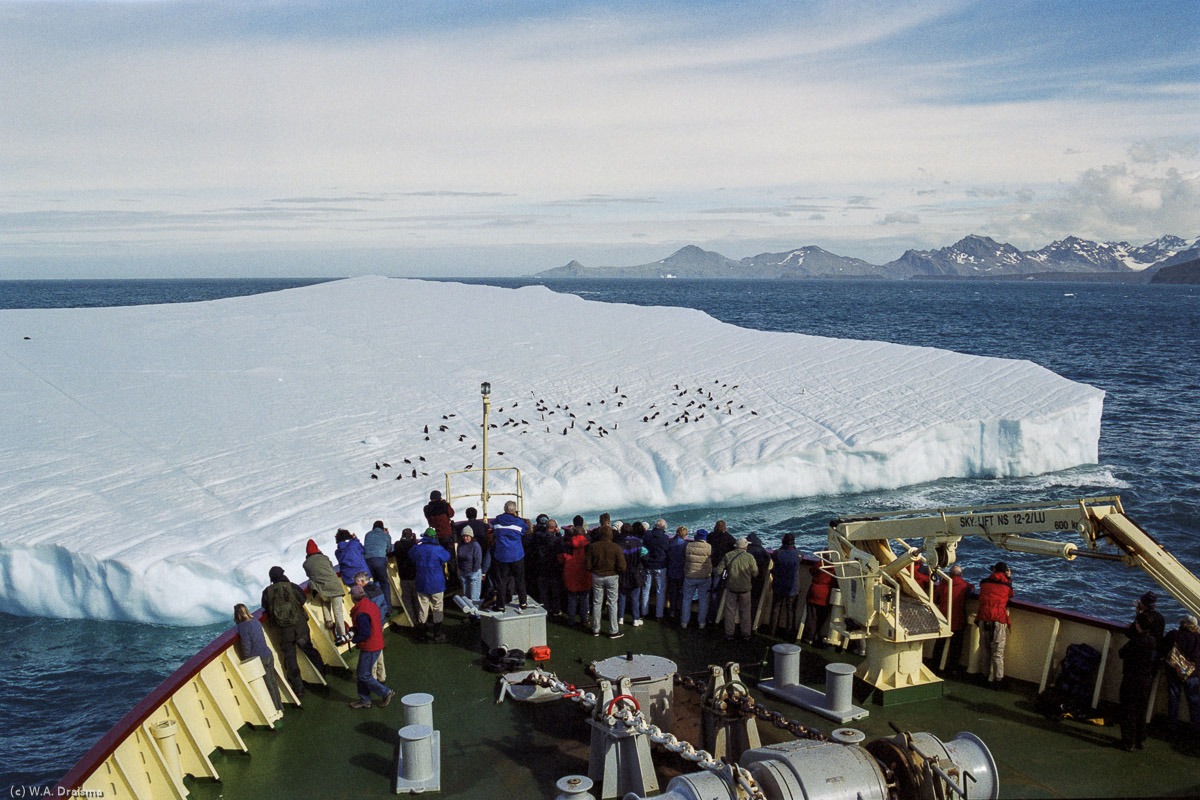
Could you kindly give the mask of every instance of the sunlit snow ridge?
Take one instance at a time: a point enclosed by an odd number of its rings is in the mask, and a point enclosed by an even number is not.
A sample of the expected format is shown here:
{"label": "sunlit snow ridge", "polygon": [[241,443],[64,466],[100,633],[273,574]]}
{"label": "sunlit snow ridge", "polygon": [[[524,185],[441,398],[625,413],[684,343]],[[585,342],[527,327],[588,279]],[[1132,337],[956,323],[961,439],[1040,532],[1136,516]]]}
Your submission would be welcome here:
{"label": "sunlit snow ridge", "polygon": [[1103,391],[1067,380],[1031,362],[979,357],[928,348],[741,329],[694,310],[602,304],[532,286],[518,290],[383,278],[359,278],[262,295],[190,304],[115,308],[0,311],[0,607],[12,613],[198,624],[228,618],[234,602],[255,602],[273,563],[300,581],[304,544],[311,536],[330,554],[337,526],[363,533],[379,517],[397,534],[404,527],[423,528],[420,509],[448,471],[481,466],[480,382],[492,383],[491,465],[515,465],[523,474],[527,512],[569,516],[613,508],[734,505],[812,495],[892,488],[947,477],[1030,475],[1096,462]]}

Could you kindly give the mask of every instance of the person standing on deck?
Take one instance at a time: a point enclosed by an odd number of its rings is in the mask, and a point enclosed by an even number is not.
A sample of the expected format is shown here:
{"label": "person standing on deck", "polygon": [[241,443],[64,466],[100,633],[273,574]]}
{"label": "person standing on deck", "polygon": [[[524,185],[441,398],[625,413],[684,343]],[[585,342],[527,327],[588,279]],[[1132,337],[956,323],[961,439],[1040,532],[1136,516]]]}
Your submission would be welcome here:
{"label": "person standing on deck", "polygon": [[691,619],[691,607],[693,595],[698,595],[699,603],[698,628],[703,631],[707,625],[713,565],[711,545],[707,542],[708,533],[704,528],[696,531],[694,540],[687,542],[684,551],[684,576],[681,603],[681,627],[687,629]]}
{"label": "person standing on deck", "polygon": [[586,568],[586,552],[590,542],[581,517],[575,517],[580,521],[568,530],[568,541],[563,553],[559,555],[564,586],[567,592],[567,618],[569,626],[574,626],[577,614],[580,628],[587,624],[590,605],[590,595],[592,588],[592,577]]}
{"label": "person standing on deck", "polygon": [[310,593],[315,593],[325,612],[332,620],[326,620],[326,627],[331,628],[335,631],[335,644],[341,645],[347,642],[343,602],[345,587],[334,568],[331,560],[321,552],[314,540],[309,539],[306,546],[307,556],[302,566],[309,580]]}
{"label": "person standing on deck", "polygon": [[726,554],[718,566],[718,570],[725,575],[725,592],[724,631],[726,641],[732,641],[736,630],[740,628],[741,638],[748,641],[752,636],[752,591],[754,579],[760,573],[757,561],[748,549],[750,543],[747,537],[742,537],[736,540],[735,549]]}
{"label": "person standing on deck", "polygon": [[482,550],[480,544],[475,540],[473,527],[464,526],[460,533],[462,541],[457,548],[458,569],[464,593],[469,600],[476,604],[480,602],[482,583]]}
{"label": "person standing on deck", "polygon": [[619,576],[627,567],[622,547],[613,541],[613,530],[608,524],[602,524],[596,533],[597,538],[587,547],[585,555],[585,567],[592,575],[593,580],[592,599],[592,616],[591,631],[593,636],[599,636],[601,631],[601,612],[607,603],[610,632],[608,637],[614,639],[623,636],[618,627],[618,602]]}
{"label": "person standing on deck", "polygon": [[274,656],[267,643],[263,629],[258,620],[254,619],[246,605],[239,603],[234,606],[234,618],[238,632],[238,640],[236,646],[239,657],[244,661],[256,656],[260,658],[264,671],[264,682],[276,710],[283,710],[274,668]]}
{"label": "person standing on deck", "polygon": [[940,640],[934,651],[934,665],[941,665],[944,653],[946,658],[946,674],[955,674],[961,670],[961,661],[966,629],[966,599],[976,588],[962,577],[962,567],[956,563],[948,571],[950,581],[939,581],[935,587],[935,600],[942,613],[950,619],[951,636]]}
{"label": "person standing on deck", "polygon": [[1162,645],[1165,634],[1165,618],[1156,610],[1157,596],[1153,591],[1146,591],[1135,604],[1135,614],[1145,614],[1149,624],[1147,631],[1154,639],[1158,652],[1162,654]]}
{"label": "person standing on deck", "polygon": [[981,645],[989,665],[987,681],[989,687],[1000,688],[1004,685],[1004,654],[1008,631],[1011,623],[1007,610],[1008,603],[1014,595],[1010,570],[1005,562],[997,562],[993,568],[992,574],[981,582],[976,618],[975,622],[981,628]]}
{"label": "person standing on deck", "polygon": [[649,616],[649,601],[652,589],[655,595],[655,619],[662,622],[667,594],[667,561],[670,538],[666,531],[667,523],[665,519],[659,519],[643,538],[643,544],[647,551],[644,560],[645,578],[641,593],[641,614],[643,618]]}
{"label": "person standing on deck", "polygon": [[783,638],[788,641],[794,641],[797,635],[796,610],[800,561],[799,554],[794,545],[795,537],[791,532],[783,535],[781,546],[771,555],[772,601],[771,615],[773,630],[784,629]]}
{"label": "person standing on deck", "polygon": [[679,619],[681,615],[683,588],[685,577],[685,555],[688,542],[687,536],[688,530],[685,526],[679,526],[669,544],[667,552],[667,589],[670,605],[670,615],[672,619]]}
{"label": "person standing on deck", "polygon": [[[1178,716],[1181,693],[1186,697],[1192,733],[1200,737],[1200,668],[1193,668],[1191,675],[1185,679],[1168,664],[1164,669],[1167,677],[1168,700],[1167,705],[1167,715],[1170,726],[1174,728],[1178,725]],[[1188,615],[1182,618],[1177,629],[1166,634],[1161,652],[1164,658],[1171,653],[1173,648],[1177,648],[1183,658],[1200,667],[1200,629],[1195,616]]]}
{"label": "person standing on deck", "polygon": [[[381,625],[386,627],[387,618],[384,610],[385,606],[384,593],[379,584],[372,580],[372,576],[366,572],[360,572],[355,575],[355,584],[363,589],[368,599],[375,603],[379,607],[381,618]],[[384,657],[381,653],[374,666],[373,677],[382,682],[386,680],[386,669]]]}
{"label": "person standing on deck", "polygon": [[376,663],[381,657],[385,645],[378,606],[368,598],[362,587],[356,584],[350,589],[351,598],[355,603],[351,611],[353,623],[353,642],[359,649],[356,677],[358,700],[348,704],[353,708],[368,708],[372,706],[371,693],[378,694],[381,699],[379,705],[385,708],[395,695],[395,691],[388,688],[373,676]]}
{"label": "person standing on deck", "polygon": [[627,567],[619,576],[618,624],[623,624],[625,611],[628,606],[632,619],[632,625],[636,627],[643,625],[641,606],[642,587],[645,580],[645,572],[642,561],[646,551],[643,544],[644,524],[639,522],[632,524],[626,523],[621,528],[621,544]]}
{"label": "person standing on deck", "polygon": [[527,561],[532,559],[536,564],[536,578],[538,593],[538,598],[550,616],[557,616],[563,612],[563,589],[562,574],[558,558],[564,547],[563,537],[556,520],[547,518],[540,530],[534,531],[532,552],[527,554]]}
{"label": "person standing on deck", "polygon": [[410,528],[404,528],[399,541],[393,546],[392,557],[396,565],[401,588],[400,600],[405,611],[411,622],[415,627],[417,614],[416,567],[409,556],[410,551],[417,543],[415,532]]}
{"label": "person standing on deck", "polygon": [[269,573],[271,584],[262,592],[261,605],[270,621],[274,624],[278,632],[285,675],[297,698],[303,698],[304,687],[296,654],[297,647],[304,652],[318,672],[324,675],[326,668],[324,661],[311,643],[308,625],[308,616],[304,608],[305,596],[300,587],[289,581],[282,567],[273,566]]}
{"label": "person standing on deck", "polygon": [[806,608],[805,625],[802,640],[815,647],[823,649],[827,646],[824,630],[831,614],[830,595],[835,583],[833,575],[822,561],[808,567],[811,581],[806,597]]}
{"label": "person standing on deck", "polygon": [[504,512],[492,521],[495,544],[492,554],[492,568],[497,591],[497,599],[494,610],[503,611],[512,597],[514,583],[521,610],[527,608],[528,601],[526,587],[524,565],[524,550],[521,543],[522,537],[530,528],[529,523],[516,515],[517,506],[515,501],[506,501],[504,508]]}
{"label": "person standing on deck", "polygon": [[391,599],[391,587],[388,575],[387,558],[392,548],[392,542],[389,531],[381,520],[376,520],[371,531],[366,534],[363,541],[364,553],[369,570],[375,581],[383,591],[384,603],[382,610],[385,619],[391,615],[392,606]]}
{"label": "person standing on deck", "polygon": [[443,601],[446,584],[443,566],[450,560],[450,553],[438,543],[436,530],[431,527],[425,531],[425,535],[408,553],[416,568],[415,586],[417,593],[417,626],[423,637],[431,637],[436,642],[446,641],[446,635],[442,633],[443,611]]}
{"label": "person standing on deck", "polygon": [[718,567],[726,555],[736,548],[736,539],[728,532],[725,520],[717,520],[711,532],[707,535],[706,540],[711,549],[711,558],[712,568],[710,580],[709,617],[707,622],[714,622],[724,588],[721,579],[722,572]]}
{"label": "person standing on deck", "polygon": [[[424,506],[423,513],[429,526],[435,529],[437,542],[453,556],[455,544],[454,539],[454,531],[452,522],[454,510],[447,501],[442,499],[441,493],[434,489],[430,494],[430,502]],[[450,559],[451,578],[455,577],[457,565],[456,560]]]}
{"label": "person standing on deck", "polygon": [[1143,747],[1146,739],[1146,714],[1156,663],[1155,657],[1156,645],[1151,630],[1155,621],[1149,614],[1142,611],[1125,631],[1129,639],[1118,652],[1123,663],[1122,678],[1119,690],[1121,738],[1118,745],[1121,749],[1132,752]]}

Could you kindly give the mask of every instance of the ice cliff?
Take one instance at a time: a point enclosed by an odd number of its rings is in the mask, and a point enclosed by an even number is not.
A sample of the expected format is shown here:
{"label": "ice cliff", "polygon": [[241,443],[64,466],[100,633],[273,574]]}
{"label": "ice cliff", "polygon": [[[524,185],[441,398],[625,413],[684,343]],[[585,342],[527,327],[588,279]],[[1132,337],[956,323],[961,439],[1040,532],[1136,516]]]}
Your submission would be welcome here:
{"label": "ice cliff", "polygon": [[[527,514],[588,515],[610,508],[740,504],[809,495],[889,488],[952,476],[1012,476],[1053,471],[1096,460],[1103,391],[1062,378],[1035,364],[909,346],[740,329],[693,310],[594,303],[537,287],[517,289],[365,277],[257,296],[191,304],[115,308],[0,311],[0,609],[19,614],[197,623],[226,619],[236,601],[256,602],[270,566],[279,563],[299,582],[305,541],[314,537],[329,554],[339,525],[362,534],[379,517],[393,531],[424,528],[420,511],[431,489],[445,489],[444,472],[482,465],[479,384],[492,383],[491,466],[514,465],[523,474]],[[469,480],[457,478],[451,491],[466,491]]]}

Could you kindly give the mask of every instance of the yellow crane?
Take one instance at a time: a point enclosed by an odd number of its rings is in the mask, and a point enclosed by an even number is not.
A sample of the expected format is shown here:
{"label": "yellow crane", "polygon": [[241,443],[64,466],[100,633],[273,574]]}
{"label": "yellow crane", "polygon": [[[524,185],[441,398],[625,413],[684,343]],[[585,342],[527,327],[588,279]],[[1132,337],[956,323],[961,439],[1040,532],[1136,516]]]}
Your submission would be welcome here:
{"label": "yellow crane", "polygon": [[[818,553],[837,579],[841,597],[833,614],[832,630],[848,640],[866,640],[866,659],[856,672],[861,679],[884,691],[940,681],[921,661],[924,641],[951,635],[950,622],[912,575],[911,566],[924,561],[935,575],[955,562],[957,543],[965,536],[980,537],[1002,549],[1074,560],[1078,557],[1098,558],[1141,568],[1192,613],[1200,616],[1200,580],[1124,513],[1119,496],[1056,502],[910,510],[832,519],[828,532],[828,549]],[[1082,547],[1077,542],[1035,538],[1030,535],[1070,534],[1082,538]]]}

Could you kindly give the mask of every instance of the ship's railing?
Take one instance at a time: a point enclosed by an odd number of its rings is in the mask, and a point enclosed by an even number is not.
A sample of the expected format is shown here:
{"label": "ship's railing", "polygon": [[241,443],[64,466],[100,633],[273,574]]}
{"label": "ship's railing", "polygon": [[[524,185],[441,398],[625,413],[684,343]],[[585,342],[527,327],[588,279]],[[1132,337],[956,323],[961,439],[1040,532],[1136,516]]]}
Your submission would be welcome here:
{"label": "ship's railing", "polygon": [[[246,724],[272,729],[279,716],[263,682],[263,665],[257,657],[243,661],[236,652],[237,627],[226,630],[176,670],[114,725],[67,773],[51,791],[55,797],[88,796],[142,800],[187,799],[183,777],[220,779],[209,757],[217,749],[247,752],[247,747],[239,732]],[[327,630],[319,603],[310,595],[305,605],[311,640],[328,665],[347,666],[341,655],[348,645],[337,646]],[[264,625],[267,644],[273,654],[273,667],[282,702],[293,705],[301,704],[285,677],[275,629],[260,609],[254,614]],[[324,679],[300,651],[297,656],[305,682],[324,683]]]}

